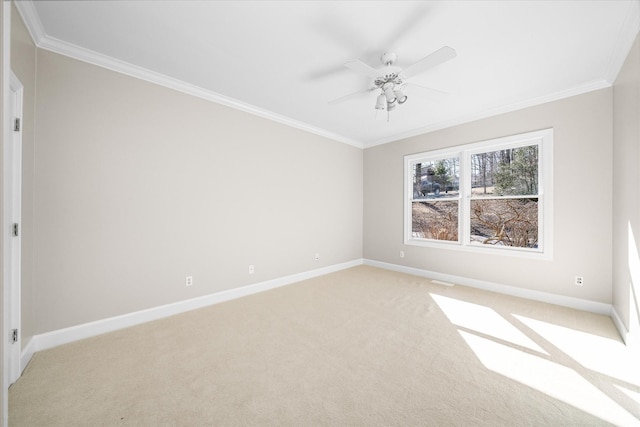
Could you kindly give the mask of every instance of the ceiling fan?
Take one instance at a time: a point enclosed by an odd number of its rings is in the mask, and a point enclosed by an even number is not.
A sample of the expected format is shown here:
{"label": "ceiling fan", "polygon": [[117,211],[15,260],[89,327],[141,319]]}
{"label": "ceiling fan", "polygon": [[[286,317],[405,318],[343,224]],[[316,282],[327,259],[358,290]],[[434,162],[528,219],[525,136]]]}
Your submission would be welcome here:
{"label": "ceiling fan", "polygon": [[408,82],[407,80],[429,69],[456,57],[456,51],[448,46],[444,46],[404,69],[394,66],[398,56],[393,52],[384,52],[380,58],[385,67],[380,69],[376,69],[358,59],[351,60],[345,63],[344,66],[364,76],[373,79],[373,85],[367,89],[346,95],[328,102],[333,105],[363,94],[375,91],[379,91],[376,101],[375,109],[389,112],[395,109],[397,105],[404,104],[408,99],[404,89],[409,85],[418,87],[434,96],[441,97],[447,93]]}

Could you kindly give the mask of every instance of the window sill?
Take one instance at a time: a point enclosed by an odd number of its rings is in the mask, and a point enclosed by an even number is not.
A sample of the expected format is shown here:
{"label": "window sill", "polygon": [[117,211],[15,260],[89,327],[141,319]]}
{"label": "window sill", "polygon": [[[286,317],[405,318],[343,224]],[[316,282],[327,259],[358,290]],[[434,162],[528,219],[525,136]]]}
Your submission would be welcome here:
{"label": "window sill", "polygon": [[438,249],[442,249],[493,256],[506,256],[526,259],[547,260],[553,260],[552,252],[549,248],[543,251],[530,249],[494,246],[490,246],[479,244],[461,244],[460,242],[440,241],[435,241],[413,238],[409,238],[404,241],[404,245]]}

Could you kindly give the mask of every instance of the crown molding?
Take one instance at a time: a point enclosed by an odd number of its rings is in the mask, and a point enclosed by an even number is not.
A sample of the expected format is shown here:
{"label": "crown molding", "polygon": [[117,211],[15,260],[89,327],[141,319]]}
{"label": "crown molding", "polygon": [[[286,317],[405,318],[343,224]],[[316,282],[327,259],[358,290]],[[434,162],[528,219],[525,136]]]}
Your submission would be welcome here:
{"label": "crown molding", "polygon": [[298,129],[363,149],[363,143],[287,117],[252,105],[238,100],[182,81],[120,60],[50,37],[45,37],[39,47],[63,55],[133,77],[213,102],[220,104]]}
{"label": "crown molding", "polygon": [[596,80],[570,89],[557,92],[540,97],[495,108],[488,109],[469,114],[450,120],[444,121],[425,127],[418,128],[383,139],[378,140],[371,143],[366,143],[364,149],[369,148],[432,132],[471,122],[478,120],[495,116],[550,102],[559,100],[605,88],[611,87],[611,83],[605,80]]}
{"label": "crown molding", "polygon": [[21,1],[13,1],[28,31],[37,47],[46,36],[43,26],[32,0],[25,0]]}
{"label": "crown molding", "polygon": [[70,43],[46,35],[41,40],[37,47],[56,53],[152,83],[203,99],[223,105],[298,129],[363,149],[363,143],[287,117],[240,101],[236,99],[187,83],[181,80],[158,73]]}
{"label": "crown molding", "polygon": [[152,83],[203,99],[223,105],[326,138],[362,149],[364,145],[361,141],[355,140],[273,112],[238,100],[185,82],[117,59],[55,38],[47,35],[40,20],[32,0],[24,0],[14,2],[33,40],[37,47],[49,51]]}
{"label": "crown molding", "polygon": [[238,100],[132,64],[68,43],[47,35],[40,20],[32,0],[23,0],[14,2],[36,46],[40,48],[156,84],[261,117],[326,138],[362,149],[369,148],[489,117],[577,95],[611,86],[622,67],[640,29],[640,0],[634,0],[630,2],[627,16],[620,31],[619,40],[609,62],[604,79],[590,82],[580,86],[522,102],[518,102],[506,106],[481,111],[380,139],[371,142],[361,141],[331,132],[243,102]]}
{"label": "crown molding", "polygon": [[605,76],[605,80],[613,84],[622,68],[640,30],[640,0],[634,0],[630,2],[627,15],[619,34],[615,49],[613,50]]}

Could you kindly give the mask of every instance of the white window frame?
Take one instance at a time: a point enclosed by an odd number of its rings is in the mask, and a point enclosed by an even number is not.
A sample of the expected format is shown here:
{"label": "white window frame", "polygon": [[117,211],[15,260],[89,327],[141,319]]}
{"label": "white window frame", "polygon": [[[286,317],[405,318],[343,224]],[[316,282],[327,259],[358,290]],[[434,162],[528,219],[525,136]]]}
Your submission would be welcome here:
{"label": "white window frame", "polygon": [[[553,128],[536,131],[458,146],[408,155],[404,157],[404,222],[403,226],[404,244],[409,245],[442,249],[447,249],[486,254],[493,254],[549,260],[553,257]],[[538,223],[539,231],[537,248],[526,248],[470,244],[470,226],[471,184],[470,161],[472,155],[485,152],[489,152],[507,148],[514,148],[538,144],[539,155],[538,176]],[[459,198],[443,198],[442,201],[458,200],[458,241],[452,241],[418,238],[413,237],[412,228],[413,178],[413,165],[418,162],[431,161],[458,156],[460,160]]]}

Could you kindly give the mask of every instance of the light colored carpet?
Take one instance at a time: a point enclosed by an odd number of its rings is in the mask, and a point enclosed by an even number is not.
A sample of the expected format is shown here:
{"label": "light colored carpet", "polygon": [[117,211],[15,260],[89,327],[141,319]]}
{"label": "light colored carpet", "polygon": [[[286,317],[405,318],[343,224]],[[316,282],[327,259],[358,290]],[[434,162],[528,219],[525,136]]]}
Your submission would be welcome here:
{"label": "light colored carpet", "polygon": [[418,277],[362,266],[38,353],[10,392],[10,426],[495,426],[640,425],[640,364],[621,342],[610,318],[459,286],[446,287]]}

